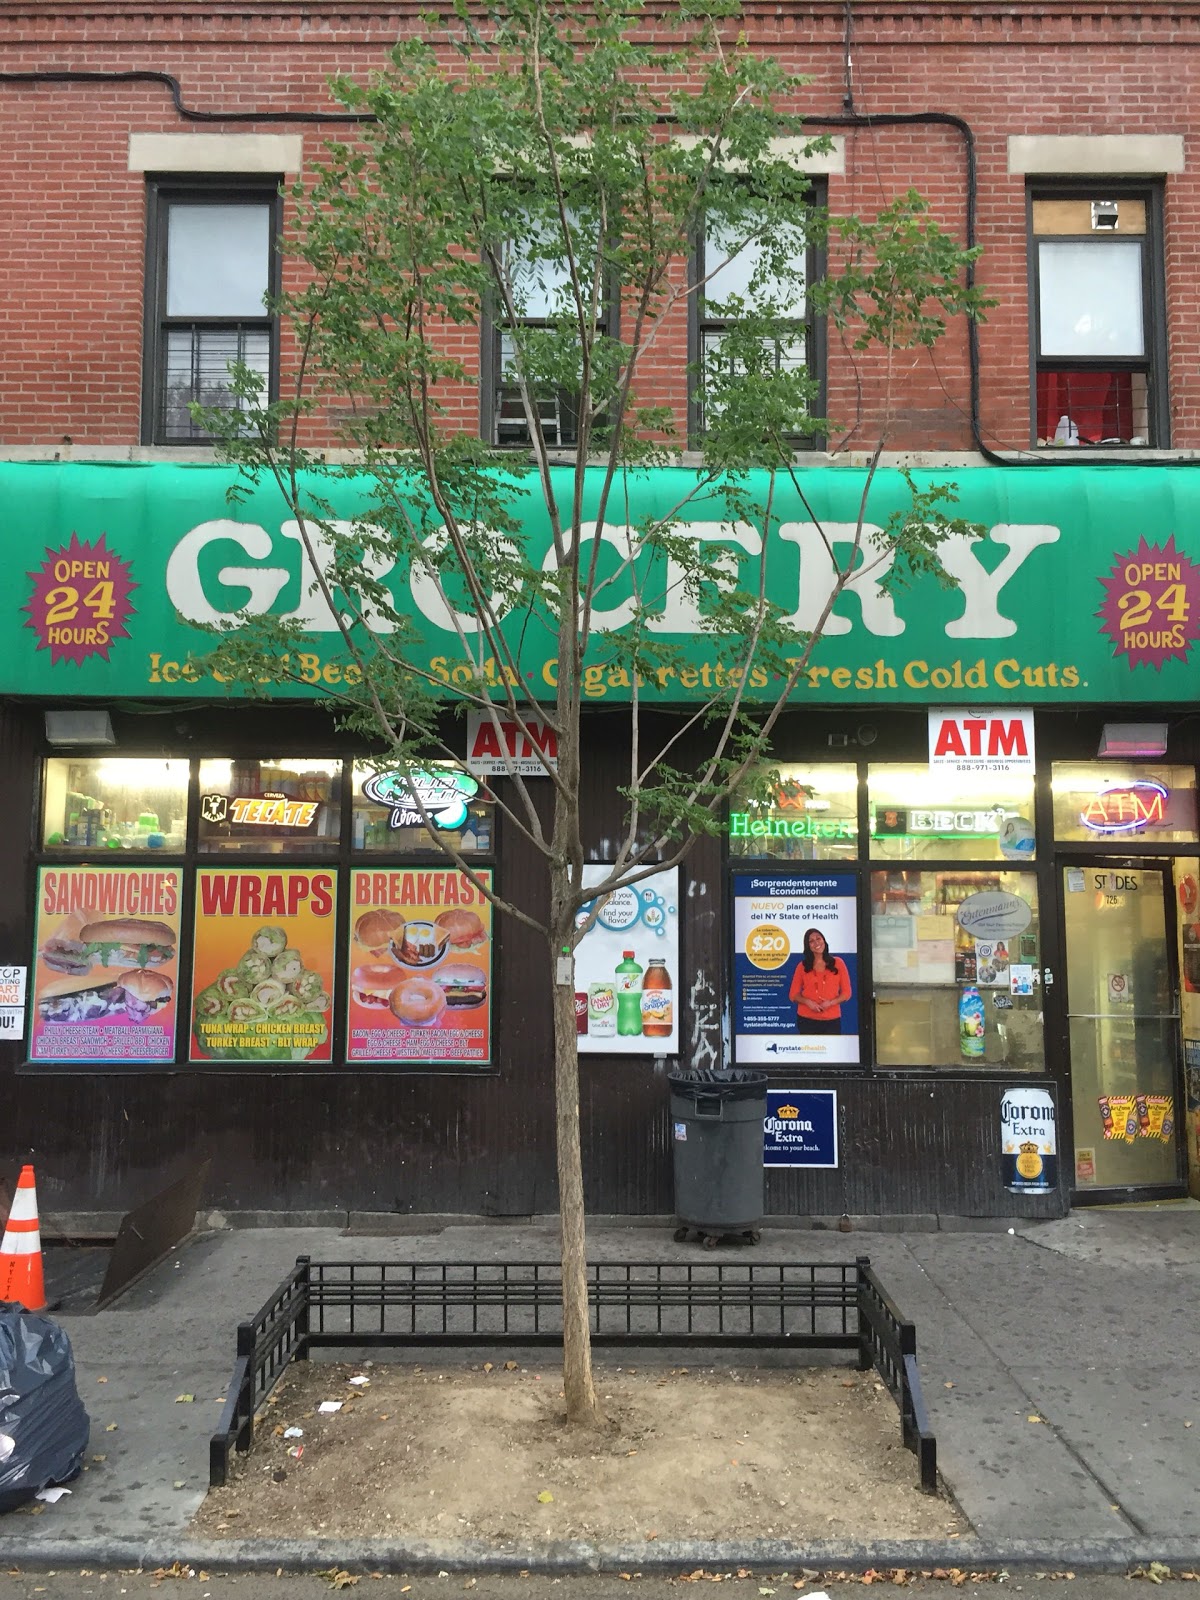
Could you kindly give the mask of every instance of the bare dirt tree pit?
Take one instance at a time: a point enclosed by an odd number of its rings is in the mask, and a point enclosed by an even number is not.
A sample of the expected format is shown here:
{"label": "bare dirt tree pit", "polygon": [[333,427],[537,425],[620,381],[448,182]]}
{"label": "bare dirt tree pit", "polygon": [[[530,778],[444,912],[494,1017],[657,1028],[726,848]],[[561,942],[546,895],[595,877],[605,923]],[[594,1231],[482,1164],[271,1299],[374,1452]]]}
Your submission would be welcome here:
{"label": "bare dirt tree pit", "polygon": [[[919,1491],[915,1456],[902,1446],[897,1408],[876,1375],[839,1369],[598,1364],[598,1385],[609,1424],[601,1432],[565,1428],[560,1367],[498,1358],[485,1363],[431,1365],[298,1363],[291,1367],[260,1417],[250,1455],[233,1458],[227,1487],[211,1491],[195,1518],[194,1532],[217,1537],[379,1537],[522,1544],[571,1540],[606,1543],[660,1539],[821,1538],[940,1539],[969,1529],[951,1502]],[[340,1410],[322,1414],[322,1401],[341,1401]]]}

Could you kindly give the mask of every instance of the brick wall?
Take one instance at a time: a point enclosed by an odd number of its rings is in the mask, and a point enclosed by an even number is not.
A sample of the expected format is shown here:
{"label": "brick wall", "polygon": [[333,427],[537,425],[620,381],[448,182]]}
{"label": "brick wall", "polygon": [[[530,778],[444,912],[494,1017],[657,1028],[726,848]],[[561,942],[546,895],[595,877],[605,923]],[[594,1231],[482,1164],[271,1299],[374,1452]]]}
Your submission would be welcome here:
{"label": "brick wall", "polygon": [[[1028,445],[1030,396],[1024,179],[1007,174],[1006,139],[1017,133],[1183,133],[1187,147],[1200,114],[1200,10],[1159,5],[969,4],[944,0],[940,4],[862,3],[854,7],[852,55],[855,110],[871,114],[950,111],[971,123],[978,149],[978,240],[986,249],[979,276],[1001,302],[980,334],[981,414],[985,441],[999,451]],[[0,242],[0,446],[132,445],[140,439],[145,179],[127,170],[128,134],[231,128],[182,120],[163,86],[137,83],[39,84],[0,82],[0,135],[9,173]],[[208,111],[310,111],[328,107],[327,74],[369,72],[398,33],[423,26],[418,6],[321,1],[253,0],[149,6],[119,0],[10,0],[0,13],[0,60],[8,72],[64,69],[167,71],[179,79],[186,105]],[[939,218],[962,238],[966,211],[965,144],[952,127],[859,128],[846,133],[846,173],[829,180],[832,209],[872,211],[912,184],[932,202]],[[1199,158],[1189,150],[1191,170],[1166,180],[1167,321],[1173,445],[1200,449],[1200,285],[1193,264],[1200,217]],[[970,449],[967,340],[955,326],[934,354],[905,357],[899,375],[895,449]],[[842,114],[845,13],[841,4],[757,4],[747,6],[748,35],[813,80],[802,107],[813,116]],[[869,447],[876,437],[881,379],[878,361],[856,357],[830,338],[829,413],[845,424],[847,442]],[[684,407],[682,322],[679,349],[664,348],[642,400]],[[308,153],[331,131],[308,125],[248,122],[236,131],[302,132]],[[460,397],[463,425],[474,425],[479,406],[473,393]]]}

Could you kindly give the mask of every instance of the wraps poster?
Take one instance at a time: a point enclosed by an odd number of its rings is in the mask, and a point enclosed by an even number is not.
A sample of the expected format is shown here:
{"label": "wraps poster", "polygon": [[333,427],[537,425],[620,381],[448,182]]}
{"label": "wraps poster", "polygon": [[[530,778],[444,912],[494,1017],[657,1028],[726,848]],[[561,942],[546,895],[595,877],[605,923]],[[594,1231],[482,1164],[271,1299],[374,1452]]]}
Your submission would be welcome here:
{"label": "wraps poster", "polygon": [[[734,876],[734,1008],[735,1058],[739,1064],[853,1064],[860,1060],[858,1028],[857,886],[854,874],[838,873],[807,877],[765,873]],[[818,997],[825,1014],[819,1027],[798,1014],[798,1002],[793,995]],[[813,976],[804,970],[805,943],[818,947],[823,941],[824,951],[816,950],[828,969]]]}
{"label": "wraps poster", "polygon": [[328,871],[253,869],[231,871],[200,869],[196,875],[191,1054],[192,1062],[264,1063],[330,1062],[336,898],[335,875]]}
{"label": "wraps poster", "polygon": [[71,1063],[157,1064],[174,1060],[178,965],[180,874],[176,868],[66,866],[40,868],[38,878],[29,1056],[31,1060]]}
{"label": "wraps poster", "polygon": [[[356,870],[351,874],[352,916],[346,1057],[350,1061],[389,1064],[441,1062],[482,1066],[490,1063],[492,908],[463,872],[428,868],[404,870]],[[481,870],[476,875],[490,887],[491,872]]]}
{"label": "wraps poster", "polygon": [[[680,977],[678,897],[678,868],[669,868],[605,896],[595,921],[574,950],[578,1052],[612,1055],[670,1055],[678,1053],[678,1004],[674,988]],[[606,864],[585,864],[583,886],[590,887],[605,881],[612,869]],[[584,921],[591,910],[591,901],[579,911],[577,920]]]}

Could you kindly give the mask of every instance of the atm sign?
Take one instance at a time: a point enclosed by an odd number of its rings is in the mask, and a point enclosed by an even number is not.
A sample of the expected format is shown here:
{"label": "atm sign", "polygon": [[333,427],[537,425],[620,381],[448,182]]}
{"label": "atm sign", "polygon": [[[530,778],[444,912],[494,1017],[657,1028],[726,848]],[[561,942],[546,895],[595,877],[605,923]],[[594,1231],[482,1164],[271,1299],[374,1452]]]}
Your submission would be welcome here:
{"label": "atm sign", "polygon": [[1091,832],[1099,834],[1136,833],[1151,827],[1166,825],[1170,790],[1154,780],[1139,780],[1105,789],[1088,801],[1080,815],[1081,824]]}
{"label": "atm sign", "polygon": [[1034,767],[1034,731],[1032,710],[1007,708],[964,711],[957,709],[933,709],[929,713],[929,757],[930,765],[963,773],[974,772],[999,774],[1021,772],[1033,773]]}

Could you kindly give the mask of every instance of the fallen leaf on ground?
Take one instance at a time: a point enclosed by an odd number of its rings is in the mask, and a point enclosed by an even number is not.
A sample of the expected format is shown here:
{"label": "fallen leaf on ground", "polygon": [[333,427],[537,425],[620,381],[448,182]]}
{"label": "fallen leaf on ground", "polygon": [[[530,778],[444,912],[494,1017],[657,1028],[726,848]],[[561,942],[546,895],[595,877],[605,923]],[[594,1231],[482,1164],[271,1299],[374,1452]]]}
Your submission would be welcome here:
{"label": "fallen leaf on ground", "polygon": [[176,1396],[175,1404],[194,1403],[194,1394],[190,1393],[182,1393]]}
{"label": "fallen leaf on ground", "polygon": [[553,1494],[547,1490],[542,1490],[537,1496],[538,1502],[544,1504],[552,1503],[554,1499]]}
{"label": "fallen leaf on ground", "polygon": [[118,1425],[115,1423],[106,1424],[105,1432],[111,1432],[118,1431]]}
{"label": "fallen leaf on ground", "polygon": [[519,1365],[516,1361],[510,1360],[504,1363],[504,1369],[507,1371],[519,1370]]}
{"label": "fallen leaf on ground", "polygon": [[1044,1423],[1045,1419],[1037,1413],[1027,1415],[1027,1421],[1030,1423]]}

